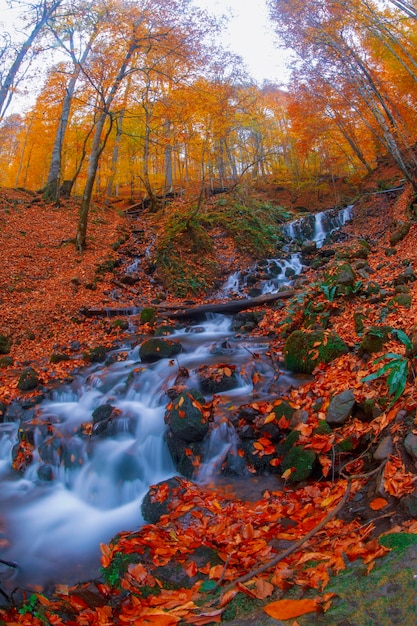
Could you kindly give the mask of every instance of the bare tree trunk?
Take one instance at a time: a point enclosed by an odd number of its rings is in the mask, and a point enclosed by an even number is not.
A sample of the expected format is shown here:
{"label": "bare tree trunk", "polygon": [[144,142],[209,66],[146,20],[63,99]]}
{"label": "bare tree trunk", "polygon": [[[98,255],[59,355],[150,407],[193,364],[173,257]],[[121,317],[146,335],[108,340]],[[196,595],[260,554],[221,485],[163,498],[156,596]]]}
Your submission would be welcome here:
{"label": "bare tree trunk", "polygon": [[34,5],[38,15],[35,25],[27,39],[21,46],[4,80],[0,86],[0,119],[3,118],[10,103],[12,94],[12,88],[15,82],[16,77],[26,55],[37,37],[42,30],[49,18],[52,16],[63,0],[55,0],[49,4],[46,0],[41,0],[38,4]]}
{"label": "bare tree trunk", "polygon": [[[79,62],[75,58],[72,47],[71,50],[75,66],[74,71],[67,85],[63,102],[62,109],[55,138],[47,181],[44,192],[45,199],[55,201],[59,200],[62,161],[62,151],[65,134],[68,125],[71,106],[77,81],[83,65],[88,57],[95,35],[95,33],[90,40]],[[59,42],[61,40],[57,37]]]}
{"label": "bare tree trunk", "polygon": [[122,81],[125,77],[132,57],[138,45],[136,38],[136,34],[134,31],[134,36],[111,88],[105,100],[103,110],[99,116],[95,131],[91,150],[86,183],[81,203],[79,219],[76,235],[76,247],[81,252],[85,250],[88,220],[88,216],[91,203],[92,195],[100,157],[109,135],[111,124],[109,130],[102,141],[102,134],[106,120],[110,115],[110,108]]}

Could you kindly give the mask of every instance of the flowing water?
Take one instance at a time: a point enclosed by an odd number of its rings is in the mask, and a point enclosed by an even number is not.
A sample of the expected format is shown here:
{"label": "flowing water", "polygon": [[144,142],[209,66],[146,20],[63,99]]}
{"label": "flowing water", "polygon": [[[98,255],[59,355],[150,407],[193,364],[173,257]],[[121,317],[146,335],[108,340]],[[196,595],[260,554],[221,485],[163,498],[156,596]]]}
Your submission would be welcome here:
{"label": "flowing water", "polygon": [[[237,366],[240,376],[239,387],[222,395],[215,414],[220,417],[233,406],[276,396],[295,381],[283,372],[279,377],[268,357],[268,340],[235,334],[231,329],[232,317],[214,315],[203,322],[174,332],[171,337],[181,343],[182,351],[173,362],[166,359],[150,364],[141,363],[138,346],[128,346],[114,353],[116,360],[109,365],[96,364],[78,373],[71,383],[56,390],[37,407],[26,411],[14,421],[0,423],[0,558],[17,562],[19,567],[15,569],[0,564],[0,585],[6,589],[21,586],[46,585],[50,582],[71,583],[99,575],[99,542],[108,542],[117,532],[140,527],[143,523],[140,504],[150,485],[176,474],[164,440],[164,415],[169,399],[167,392],[174,384],[181,367],[191,374],[186,386],[192,387],[197,384],[196,369],[203,364],[226,362]],[[206,452],[197,480],[203,483],[212,479],[226,455],[237,443],[235,432],[230,425],[220,419],[207,441]],[[93,410],[107,404],[117,409],[118,418],[111,434],[91,434],[85,427],[91,423]],[[22,475],[10,469],[13,450],[23,433],[34,441],[35,449],[34,458]],[[286,259],[272,259],[267,262],[298,273],[303,269],[299,255],[291,255]],[[280,278],[262,280],[263,293],[269,293],[290,280],[285,274]],[[235,276],[223,288],[223,293],[241,292],[242,276]],[[300,236],[299,224],[288,227],[288,236]],[[322,218],[316,218],[317,237],[323,238]],[[260,374],[260,381],[254,388],[253,375]]]}

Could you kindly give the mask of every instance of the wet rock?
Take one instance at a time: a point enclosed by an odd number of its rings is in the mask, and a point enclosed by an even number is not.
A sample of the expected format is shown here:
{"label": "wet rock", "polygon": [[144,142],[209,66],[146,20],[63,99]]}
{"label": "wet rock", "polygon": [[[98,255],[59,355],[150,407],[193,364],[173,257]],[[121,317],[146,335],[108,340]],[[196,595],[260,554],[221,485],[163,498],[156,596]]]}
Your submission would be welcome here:
{"label": "wet rock", "polygon": [[30,391],[36,388],[39,384],[38,375],[36,371],[31,367],[29,367],[24,369],[20,376],[17,384],[17,388],[21,391]]}
{"label": "wet rock", "polygon": [[305,449],[300,446],[294,446],[285,456],[280,466],[280,473],[283,473],[288,470],[293,470],[287,479],[288,483],[293,483],[305,480],[310,476],[313,471],[316,460],[316,454],[311,450]]}
{"label": "wet rock", "polygon": [[329,405],[326,416],[326,423],[334,425],[340,425],[346,422],[349,417],[351,416],[356,403],[355,397],[352,390],[347,390],[340,393],[333,397]]}
{"label": "wet rock", "polygon": [[182,392],[173,402],[169,404],[164,418],[174,436],[176,436],[187,442],[197,442],[202,441],[208,432],[209,428],[209,422],[203,412],[203,406],[205,402],[204,396],[198,391],[191,392]]}
{"label": "wet rock", "polygon": [[37,473],[39,480],[46,482],[50,482],[54,479],[53,468],[49,465],[40,465],[37,470]]}
{"label": "wet rock", "polygon": [[207,394],[215,394],[231,390],[239,386],[239,382],[235,365],[223,364],[216,365],[203,365],[196,370],[202,391]]}
{"label": "wet rock", "polygon": [[348,352],[348,347],[336,332],[328,332],[321,330],[310,332],[305,332],[301,330],[296,330],[290,334],[285,343],[284,348],[284,362],[285,368],[291,371],[311,374],[316,366],[322,363],[328,363],[342,355]]}
{"label": "wet rock", "polygon": [[10,338],[3,334],[0,334],[0,354],[7,354],[9,353],[11,348],[12,342]]}
{"label": "wet rock", "polygon": [[182,348],[181,344],[176,341],[154,337],[144,342],[140,347],[139,354],[142,362],[154,362],[161,359],[174,357],[181,352]]}
{"label": "wet rock", "polygon": [[302,244],[302,253],[307,255],[312,254],[317,251],[317,245],[316,241],[312,240],[305,240]]}
{"label": "wet rock", "polygon": [[106,358],[107,353],[107,349],[103,346],[96,346],[87,352],[83,355],[85,360],[91,363],[97,363],[104,362]]}
{"label": "wet rock", "polygon": [[6,403],[0,402],[0,423],[7,421],[6,418],[6,414],[8,406],[8,405],[4,404]]}
{"label": "wet rock", "polygon": [[146,307],[144,308],[143,308],[140,314],[140,321],[142,324],[146,323],[151,324],[151,325],[155,323],[157,318],[157,311],[155,308],[151,307]]}
{"label": "wet rock", "polygon": [[174,498],[187,490],[183,486],[182,488],[180,481],[177,477],[173,477],[150,487],[143,500],[141,506],[141,512],[145,521],[154,524],[158,522],[162,515],[168,514]]}
{"label": "wet rock", "polygon": [[404,446],[408,453],[415,459],[417,459],[417,436],[413,433],[409,433],[405,438],[404,442]]}
{"label": "wet rock", "polygon": [[[375,460],[382,461],[388,458],[394,452],[392,437],[388,435],[382,439],[378,446],[374,452],[373,457]],[[416,439],[417,441],[417,436]]]}
{"label": "wet rock", "polygon": [[92,414],[93,427],[92,434],[107,437],[113,437],[119,434],[127,433],[134,434],[135,430],[136,420],[132,417],[123,416],[116,408],[109,404],[104,404],[95,409]]}
{"label": "wet rock", "polygon": [[175,435],[172,431],[168,431],[166,435],[166,440],[169,452],[173,463],[178,473],[187,478],[193,479],[197,468],[201,461],[203,450],[203,444],[201,441],[195,442],[189,442]]}

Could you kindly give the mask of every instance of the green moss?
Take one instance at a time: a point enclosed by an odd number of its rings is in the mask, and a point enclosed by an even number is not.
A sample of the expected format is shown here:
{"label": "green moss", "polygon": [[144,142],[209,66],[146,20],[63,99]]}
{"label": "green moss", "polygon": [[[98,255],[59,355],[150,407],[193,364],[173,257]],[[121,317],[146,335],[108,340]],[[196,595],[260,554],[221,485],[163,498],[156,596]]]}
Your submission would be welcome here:
{"label": "green moss", "polygon": [[150,307],[146,307],[141,311],[140,316],[140,321],[142,324],[146,323],[153,324],[156,322],[157,314],[157,310],[154,308]]}
{"label": "green moss", "polygon": [[305,449],[300,446],[293,446],[283,460],[280,467],[284,473],[287,469],[293,469],[293,471],[287,480],[291,483],[301,481],[306,479],[311,475],[316,458],[316,454],[311,450]]}
{"label": "green moss", "polygon": [[306,332],[299,330],[295,330],[288,338],[284,346],[284,361],[285,367],[291,371],[303,373],[312,373],[315,367],[321,363],[328,363],[347,352],[348,348],[344,341],[334,332],[327,333],[324,331]]}

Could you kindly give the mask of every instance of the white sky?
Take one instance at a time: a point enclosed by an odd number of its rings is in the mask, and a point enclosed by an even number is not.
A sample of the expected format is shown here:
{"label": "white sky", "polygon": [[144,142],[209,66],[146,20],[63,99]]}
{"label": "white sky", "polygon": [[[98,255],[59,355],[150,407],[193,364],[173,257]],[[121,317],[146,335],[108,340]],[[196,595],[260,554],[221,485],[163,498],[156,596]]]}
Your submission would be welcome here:
{"label": "white sky", "polygon": [[285,52],[278,48],[275,35],[270,21],[266,4],[266,0],[193,0],[195,4],[216,15],[224,14],[230,17],[227,29],[224,38],[225,44],[229,46],[232,51],[240,55],[244,60],[252,77],[261,84],[265,80],[282,84],[287,79],[288,73],[285,68]]}
{"label": "white sky", "polygon": [[[195,4],[218,16],[225,15],[229,18],[222,40],[225,46],[243,58],[251,77],[261,85],[265,80],[284,85],[289,75],[285,68],[286,52],[278,48],[272,26],[269,20],[266,0],[193,0]],[[6,0],[0,0],[0,31],[6,31],[13,28],[13,12],[8,8]],[[30,97],[13,98],[12,104],[7,113],[11,113],[16,108],[26,108],[25,104],[30,106]]]}

